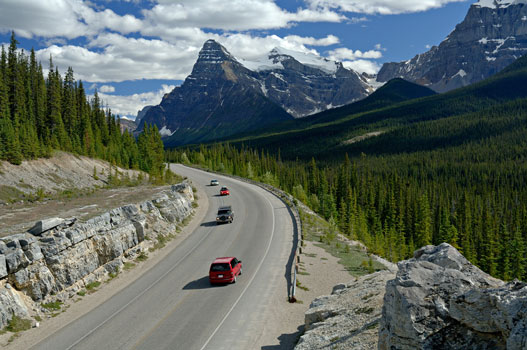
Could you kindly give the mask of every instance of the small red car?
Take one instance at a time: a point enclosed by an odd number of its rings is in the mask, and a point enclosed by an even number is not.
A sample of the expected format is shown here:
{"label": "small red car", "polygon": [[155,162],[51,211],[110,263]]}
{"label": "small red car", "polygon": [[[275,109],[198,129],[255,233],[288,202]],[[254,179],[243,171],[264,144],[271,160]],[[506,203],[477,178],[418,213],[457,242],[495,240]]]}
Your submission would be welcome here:
{"label": "small red car", "polygon": [[229,195],[230,193],[227,187],[222,187],[220,190],[220,196]]}
{"label": "small red car", "polygon": [[210,268],[209,275],[209,280],[211,284],[228,283],[236,283],[236,277],[242,274],[242,261],[234,257],[221,257],[215,259]]}

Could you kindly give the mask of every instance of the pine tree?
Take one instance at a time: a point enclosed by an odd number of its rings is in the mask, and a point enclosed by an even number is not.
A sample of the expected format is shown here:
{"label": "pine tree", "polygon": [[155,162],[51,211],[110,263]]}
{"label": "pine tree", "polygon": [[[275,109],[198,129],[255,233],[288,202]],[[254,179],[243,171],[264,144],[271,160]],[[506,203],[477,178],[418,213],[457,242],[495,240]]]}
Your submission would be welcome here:
{"label": "pine tree", "polygon": [[420,247],[431,244],[431,230],[432,226],[431,221],[431,214],[429,205],[428,198],[424,193],[419,199],[418,204],[418,208],[415,226],[415,231],[416,243],[417,247]]}

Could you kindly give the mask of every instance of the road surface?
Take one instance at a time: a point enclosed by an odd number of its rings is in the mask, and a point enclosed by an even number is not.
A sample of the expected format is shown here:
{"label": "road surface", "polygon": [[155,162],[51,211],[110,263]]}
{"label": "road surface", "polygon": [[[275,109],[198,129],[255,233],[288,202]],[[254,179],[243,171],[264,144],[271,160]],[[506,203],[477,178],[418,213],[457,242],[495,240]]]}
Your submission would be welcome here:
{"label": "road surface", "polygon": [[[260,349],[259,341],[269,320],[267,311],[274,301],[271,297],[276,288],[283,288],[283,302],[287,300],[287,290],[283,287],[293,243],[293,224],[289,211],[279,199],[259,187],[225,177],[213,175],[179,165],[171,165],[174,171],[188,177],[198,189],[209,197],[209,208],[203,223],[160,262],[119,293],[90,312],[42,340],[33,349],[182,349],[186,350],[225,349]],[[238,278],[235,284],[210,287],[208,280],[208,269],[213,259],[221,256],[235,256],[243,262],[243,275]],[[235,215],[233,224],[216,225],[215,220],[216,209],[222,205],[232,205]],[[219,189],[223,184],[231,190],[231,196],[219,197]],[[211,178],[218,178],[221,186],[209,186]]]}

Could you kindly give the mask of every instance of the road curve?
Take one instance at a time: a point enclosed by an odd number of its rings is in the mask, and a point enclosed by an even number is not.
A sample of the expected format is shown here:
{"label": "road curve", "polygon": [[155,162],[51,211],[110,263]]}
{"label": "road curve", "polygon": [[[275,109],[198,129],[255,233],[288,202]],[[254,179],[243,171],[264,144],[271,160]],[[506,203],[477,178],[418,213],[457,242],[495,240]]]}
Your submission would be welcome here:
{"label": "road curve", "polygon": [[[213,175],[179,165],[171,165],[174,171],[188,177],[199,190],[209,198],[209,208],[203,223],[160,262],[132,283],[128,287],[85,315],[42,340],[32,349],[183,349],[187,350],[224,349],[253,349],[260,348],[259,340],[267,322],[266,313],[273,301],[271,297],[276,288],[283,288],[293,240],[293,224],[288,210],[279,199],[259,187],[225,177]],[[235,284],[210,287],[208,280],[208,269],[212,260],[220,256],[235,256],[243,261],[243,273]],[[215,218],[217,206],[231,204],[236,215],[232,224],[216,225]],[[208,186],[213,176],[232,191],[230,196],[218,197],[219,186]],[[284,303],[288,292],[284,287]]]}

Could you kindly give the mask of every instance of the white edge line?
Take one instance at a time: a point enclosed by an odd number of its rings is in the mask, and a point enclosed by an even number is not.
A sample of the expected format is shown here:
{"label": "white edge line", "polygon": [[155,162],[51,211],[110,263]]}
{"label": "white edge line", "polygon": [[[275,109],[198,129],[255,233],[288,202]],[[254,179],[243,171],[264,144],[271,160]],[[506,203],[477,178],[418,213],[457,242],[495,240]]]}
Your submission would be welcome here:
{"label": "white edge line", "polygon": [[148,287],[146,288],[123,306],[111,315],[98,325],[76,341],[76,342],[69,346],[66,350],[70,350],[105,324],[111,319],[122,311],[152,288],[161,280],[167,275],[175,269],[184,259],[200,246],[201,242],[207,237],[208,237],[208,233],[203,236],[198,243],[179,260],[174,264],[172,268],[167,271]]}
{"label": "white edge line", "polygon": [[265,195],[264,197],[270,205],[273,219],[273,227],[270,240],[264,255],[251,279],[240,295],[227,313],[213,332],[207,340],[200,350],[204,350],[223,324],[242,298],[247,290],[251,285],[253,281],[257,275],[262,265],[268,254],[272,242],[274,237],[275,227],[275,218],[274,209],[271,203]]}

